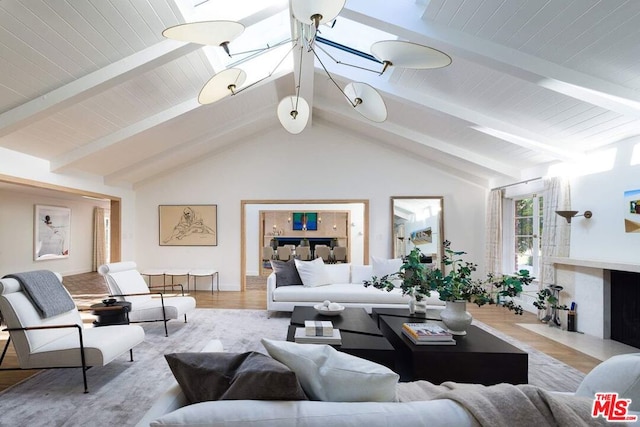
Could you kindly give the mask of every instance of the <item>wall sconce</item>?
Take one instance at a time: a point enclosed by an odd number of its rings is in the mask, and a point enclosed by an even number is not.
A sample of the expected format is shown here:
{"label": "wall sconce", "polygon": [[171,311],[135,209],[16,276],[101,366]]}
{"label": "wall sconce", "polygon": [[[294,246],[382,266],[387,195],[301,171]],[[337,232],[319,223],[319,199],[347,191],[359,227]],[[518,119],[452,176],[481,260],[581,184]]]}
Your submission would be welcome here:
{"label": "wall sconce", "polygon": [[588,219],[592,217],[592,212],[588,210],[585,211],[582,215],[578,215],[578,211],[574,211],[570,210],[572,211],[555,211],[556,213],[566,219],[568,224],[570,224],[573,217],[576,217],[583,216]]}

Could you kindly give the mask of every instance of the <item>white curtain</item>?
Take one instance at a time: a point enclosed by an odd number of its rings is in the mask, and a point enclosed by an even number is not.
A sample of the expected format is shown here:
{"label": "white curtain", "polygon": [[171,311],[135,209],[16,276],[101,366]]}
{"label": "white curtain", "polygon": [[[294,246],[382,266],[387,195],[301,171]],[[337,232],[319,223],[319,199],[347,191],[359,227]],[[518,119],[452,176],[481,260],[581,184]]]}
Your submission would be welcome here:
{"label": "white curtain", "polygon": [[93,262],[92,271],[96,271],[100,265],[105,264],[107,260],[106,255],[106,246],[105,223],[105,209],[97,207],[94,207],[94,213],[93,254]]}
{"label": "white curtain", "polygon": [[568,179],[561,177],[554,177],[549,179],[544,179],[543,210],[543,223],[541,253],[542,259],[540,270],[540,279],[539,284],[541,289],[545,288],[547,285],[555,283],[555,269],[553,263],[548,262],[548,257],[565,257],[569,256],[570,241],[570,224],[567,223],[566,219],[556,214],[555,210],[570,210],[570,188]]}
{"label": "white curtain", "polygon": [[503,196],[503,192],[500,188],[491,191],[488,197],[486,219],[486,236],[485,259],[485,270],[488,275],[490,273],[498,275],[503,273],[502,268],[502,261],[503,251],[502,238]]}

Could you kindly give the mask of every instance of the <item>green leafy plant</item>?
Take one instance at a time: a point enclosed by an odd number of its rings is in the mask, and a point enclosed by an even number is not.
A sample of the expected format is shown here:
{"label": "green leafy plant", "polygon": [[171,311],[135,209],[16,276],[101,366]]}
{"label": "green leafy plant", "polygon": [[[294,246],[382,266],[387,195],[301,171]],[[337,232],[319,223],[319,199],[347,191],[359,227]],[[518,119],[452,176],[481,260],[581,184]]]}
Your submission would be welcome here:
{"label": "green leafy plant", "polygon": [[378,289],[390,291],[396,288],[394,281],[401,280],[400,287],[403,295],[413,295],[419,302],[425,297],[430,296],[431,292],[430,284],[426,274],[428,269],[425,265],[420,262],[421,253],[418,248],[414,248],[405,258],[398,272],[386,275],[379,278],[375,276],[370,280],[365,280],[363,283],[365,287],[372,286]]}
{"label": "green leafy plant", "polygon": [[[403,294],[415,295],[419,302],[422,295],[430,296],[431,291],[437,291],[441,301],[465,301],[474,303],[479,306],[498,303],[515,314],[523,315],[524,310],[522,306],[514,302],[513,298],[525,292],[524,287],[530,284],[535,278],[530,276],[528,270],[521,270],[511,275],[497,275],[490,274],[482,279],[474,278],[473,274],[477,269],[477,264],[467,261],[463,257],[467,252],[451,250],[451,242],[445,240],[443,262],[446,272],[438,268],[431,269],[420,262],[421,252],[415,247],[405,259],[403,264],[398,272],[378,278],[373,276],[371,280],[364,281],[364,287],[372,286],[379,289],[390,291],[395,288],[393,280],[399,279],[403,280],[400,286]],[[537,293],[538,300],[533,305],[540,309],[546,309],[545,303],[557,304],[557,299],[552,296],[549,290],[542,290]]]}
{"label": "green leafy plant", "polygon": [[552,308],[563,310],[569,310],[569,307],[564,304],[560,305],[557,297],[555,297],[550,289],[546,288],[538,291],[537,296],[537,300],[533,302],[533,305],[540,310],[546,310],[548,306]]}

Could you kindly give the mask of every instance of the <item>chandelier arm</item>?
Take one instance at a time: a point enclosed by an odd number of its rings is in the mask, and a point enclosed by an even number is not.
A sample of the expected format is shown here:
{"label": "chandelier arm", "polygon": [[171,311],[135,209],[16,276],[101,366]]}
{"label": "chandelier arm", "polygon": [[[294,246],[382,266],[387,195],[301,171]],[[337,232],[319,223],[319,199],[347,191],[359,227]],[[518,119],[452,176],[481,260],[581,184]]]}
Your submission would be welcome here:
{"label": "chandelier arm", "polygon": [[379,75],[383,74],[380,70],[376,70],[344,62],[340,61],[336,59],[321,46],[318,44],[316,44],[316,48],[317,47],[326,55],[337,64],[351,67],[378,74]]}
{"label": "chandelier arm", "polygon": [[352,106],[354,108],[358,105],[352,101],[344,91],[338,84],[331,75],[314,49],[311,50],[313,51],[314,55],[318,60],[322,67],[325,72],[330,80],[338,89]]}
{"label": "chandelier arm", "polygon": [[[250,84],[240,89],[233,92],[232,95],[236,95],[253,86],[271,77],[284,61],[297,45],[297,40],[292,46],[280,60],[269,74]],[[281,45],[282,43],[277,44]]]}
{"label": "chandelier arm", "polygon": [[301,44],[300,49],[300,50],[299,73],[298,71],[299,81],[297,82],[296,91],[296,103],[294,109],[295,110],[297,111],[298,106],[298,102],[300,94],[301,81],[302,75],[303,50],[303,46]]}
{"label": "chandelier arm", "polygon": [[[239,55],[252,54],[260,54],[267,51],[278,47],[292,41],[292,37],[287,39],[283,40],[271,46],[267,44],[267,46],[263,48],[254,49],[241,52],[234,53],[233,56]],[[254,56],[256,55],[252,55],[252,57]]]}
{"label": "chandelier arm", "polygon": [[293,39],[288,39],[280,42],[272,46],[269,46],[265,48],[257,49],[252,51],[248,51],[235,54],[235,55],[239,55],[252,52],[257,52],[250,55],[235,62],[228,64],[227,68],[232,68],[243,63],[255,58],[271,50],[281,46],[289,42],[297,42]]}
{"label": "chandelier arm", "polygon": [[[317,28],[315,26],[298,21],[300,37],[302,38],[303,42],[303,46],[306,47],[307,51],[308,52],[312,50],[316,40],[318,32]],[[312,37],[308,38],[305,37],[305,33],[309,33],[313,27],[313,33]]]}

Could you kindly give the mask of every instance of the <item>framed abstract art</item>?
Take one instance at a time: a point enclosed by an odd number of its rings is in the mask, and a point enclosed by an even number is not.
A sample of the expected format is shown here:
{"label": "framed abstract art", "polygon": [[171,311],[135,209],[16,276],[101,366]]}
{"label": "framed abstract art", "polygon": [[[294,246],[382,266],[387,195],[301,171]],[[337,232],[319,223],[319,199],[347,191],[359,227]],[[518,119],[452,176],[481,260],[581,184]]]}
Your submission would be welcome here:
{"label": "framed abstract art", "polygon": [[159,242],[160,246],[217,246],[217,205],[159,205]]}
{"label": "framed abstract art", "polygon": [[69,257],[70,248],[71,222],[71,209],[63,207],[40,205],[35,205],[34,222],[34,257],[35,261],[65,258]]}

